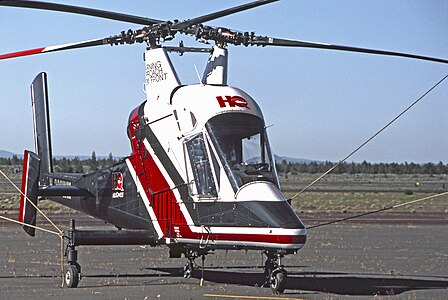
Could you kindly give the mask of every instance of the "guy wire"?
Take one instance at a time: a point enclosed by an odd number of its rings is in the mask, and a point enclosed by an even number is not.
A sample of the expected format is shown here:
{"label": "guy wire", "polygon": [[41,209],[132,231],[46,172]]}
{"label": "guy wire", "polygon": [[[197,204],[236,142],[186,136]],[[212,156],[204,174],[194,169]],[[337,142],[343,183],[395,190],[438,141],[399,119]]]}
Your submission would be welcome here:
{"label": "guy wire", "polygon": [[394,118],[383,127],[354,150],[348,155],[336,164],[330,168],[324,173],[293,196],[290,200],[292,200],[312,186],[325,176],[327,175],[340,165],[357,152],[382,132],[403,115],[419,102],[427,95],[446,79],[448,75],[446,75],[428,90],[410,105]]}
{"label": "guy wire", "polygon": [[446,192],[440,193],[435,195],[429,196],[422,198],[395,205],[375,210],[363,213],[348,217],[337,220],[330,221],[323,223],[307,227],[306,229],[312,229],[341,222],[349,220],[380,212],[412,204],[419,202],[428,200],[446,195],[448,195],[448,191]]}

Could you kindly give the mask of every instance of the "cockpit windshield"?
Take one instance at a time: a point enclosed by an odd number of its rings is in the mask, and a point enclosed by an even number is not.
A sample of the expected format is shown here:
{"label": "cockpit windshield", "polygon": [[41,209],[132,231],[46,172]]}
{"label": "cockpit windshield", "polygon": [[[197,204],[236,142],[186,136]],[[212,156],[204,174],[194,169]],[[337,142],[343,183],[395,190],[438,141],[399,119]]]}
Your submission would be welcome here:
{"label": "cockpit windshield", "polygon": [[214,117],[207,122],[206,127],[207,131],[235,191],[242,186],[247,183],[255,181],[268,181],[278,185],[272,158],[264,126],[263,120],[256,116],[248,114],[238,113],[226,113]]}

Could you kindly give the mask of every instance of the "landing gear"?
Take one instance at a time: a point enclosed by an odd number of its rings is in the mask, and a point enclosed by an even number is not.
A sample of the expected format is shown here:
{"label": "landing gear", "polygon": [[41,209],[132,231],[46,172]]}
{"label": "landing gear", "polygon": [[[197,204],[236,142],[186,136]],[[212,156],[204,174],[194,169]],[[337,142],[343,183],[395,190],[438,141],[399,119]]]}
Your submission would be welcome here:
{"label": "landing gear", "polygon": [[278,252],[274,253],[270,252],[265,252],[267,259],[265,263],[265,274],[267,278],[267,282],[269,283],[270,287],[274,294],[281,294],[284,292],[287,278],[287,273],[282,264],[282,259],[285,253]]}
{"label": "landing gear", "polygon": [[80,272],[76,266],[74,265],[69,265],[65,274],[65,283],[67,287],[72,288],[77,287],[78,284],[80,279]]}
{"label": "landing gear", "polygon": [[196,252],[190,251],[188,251],[184,253],[185,256],[188,260],[185,264],[183,268],[183,274],[184,278],[190,278],[195,268],[195,259],[199,256]]}
{"label": "landing gear", "polygon": [[183,268],[183,274],[184,278],[191,278],[193,271],[199,266],[195,263],[195,259],[201,256],[202,264],[200,268],[201,268],[202,274],[201,272],[201,277],[200,286],[203,286],[204,278],[204,272],[205,266],[204,268],[205,257],[207,254],[207,252],[202,252],[200,253],[189,250],[183,253],[188,260],[185,264]]}
{"label": "landing gear", "polygon": [[81,278],[81,267],[77,261],[77,251],[75,248],[74,240],[75,222],[74,220],[71,220],[70,225],[70,229],[68,232],[68,237],[69,239],[66,250],[65,255],[67,257],[68,267],[65,274],[65,283],[68,288],[76,288]]}
{"label": "landing gear", "polygon": [[154,231],[150,230],[77,230],[75,227],[75,220],[71,220],[69,230],[65,232],[65,236],[68,240],[65,255],[67,259],[68,266],[65,275],[65,282],[68,288],[76,288],[81,278],[81,267],[77,260],[77,252],[76,247],[81,246],[104,245],[148,245],[155,246],[157,243],[157,239]]}
{"label": "landing gear", "polygon": [[193,261],[189,259],[190,260],[186,262],[183,268],[183,277],[186,278],[190,278],[194,269],[194,263]]}
{"label": "landing gear", "polygon": [[273,275],[270,280],[270,287],[274,294],[281,294],[283,293],[285,289],[285,285],[287,276],[286,270],[282,269],[275,273],[273,273]]}

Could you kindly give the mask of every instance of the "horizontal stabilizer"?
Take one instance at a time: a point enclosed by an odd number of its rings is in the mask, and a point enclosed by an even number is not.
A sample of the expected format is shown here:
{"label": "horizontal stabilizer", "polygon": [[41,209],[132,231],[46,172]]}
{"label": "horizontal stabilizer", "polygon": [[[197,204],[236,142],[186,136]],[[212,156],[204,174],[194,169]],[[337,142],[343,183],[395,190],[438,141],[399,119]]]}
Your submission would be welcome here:
{"label": "horizontal stabilizer", "polygon": [[[40,164],[40,160],[39,156],[32,152],[27,150],[25,150],[24,154],[22,180],[21,195],[20,200],[19,221],[28,224],[35,226],[36,224],[36,219],[38,191],[39,176]],[[26,225],[22,225],[25,232],[31,236],[35,236],[35,228]]]}
{"label": "horizontal stabilizer", "polygon": [[38,191],[38,195],[41,196],[45,197],[58,196],[76,196],[93,197],[93,195],[88,191],[79,187],[75,186],[47,186],[49,187],[39,188]]}

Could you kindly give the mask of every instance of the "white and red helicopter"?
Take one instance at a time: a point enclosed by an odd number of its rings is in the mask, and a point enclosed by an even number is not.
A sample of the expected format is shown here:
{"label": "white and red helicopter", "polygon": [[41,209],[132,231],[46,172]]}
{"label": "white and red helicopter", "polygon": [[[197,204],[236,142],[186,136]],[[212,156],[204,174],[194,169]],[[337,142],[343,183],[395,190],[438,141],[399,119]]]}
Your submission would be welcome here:
{"label": "white and red helicopter", "polygon": [[[304,47],[396,56],[446,63],[448,60],[396,52],[282,39],[256,35],[252,32],[242,32],[204,25],[205,22],[279,0],[261,0],[184,21],[165,21],[106,11],[53,3],[34,1],[0,1],[0,5],[59,11],[122,21],[143,25],[143,29],[124,31],[116,36],[0,55],[0,60],[42,53],[105,45],[144,43],[148,46],[144,56],[146,68],[146,100],[130,113],[127,131],[133,152],[115,165],[89,174],[69,174],[53,172],[47,84],[46,73],[39,74],[31,85],[35,133],[36,153],[25,150],[19,221],[32,225],[36,225],[36,208],[27,201],[37,204],[39,199],[46,198],[103,220],[116,226],[119,230],[77,230],[73,220],[66,234],[68,238],[66,282],[68,287],[76,287],[81,277],[81,267],[78,261],[76,247],[84,245],[167,245],[171,257],[185,256],[184,276],[189,277],[193,271],[195,259],[216,250],[261,250],[266,256],[265,273],[272,290],[276,293],[284,292],[287,273],[281,260],[285,255],[295,253],[305,245],[307,230],[281,191],[262,112],[255,100],[241,89],[227,85],[228,50],[226,45]],[[181,85],[167,52],[205,52],[210,54],[201,82],[193,85]],[[164,47],[163,42],[173,39],[177,33],[194,36],[196,39],[215,42],[214,48]],[[24,225],[25,231],[34,237],[35,229]]]}

